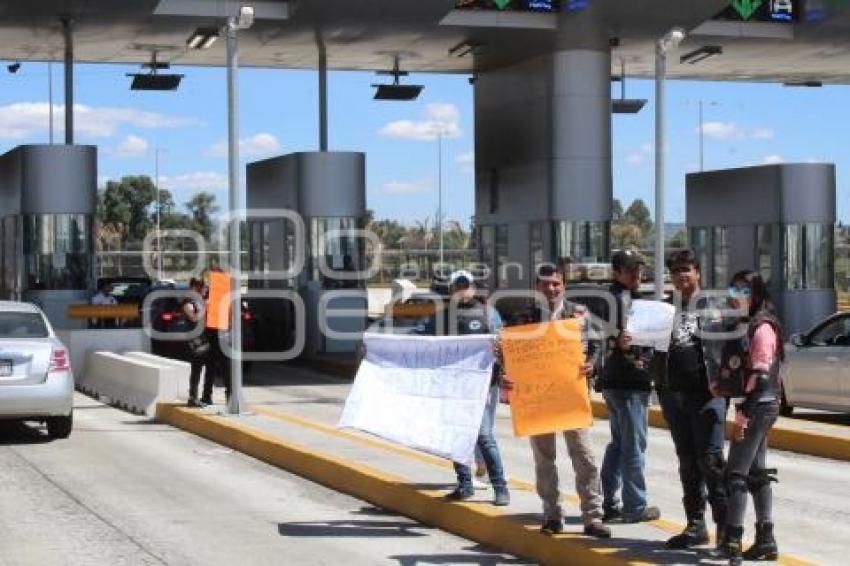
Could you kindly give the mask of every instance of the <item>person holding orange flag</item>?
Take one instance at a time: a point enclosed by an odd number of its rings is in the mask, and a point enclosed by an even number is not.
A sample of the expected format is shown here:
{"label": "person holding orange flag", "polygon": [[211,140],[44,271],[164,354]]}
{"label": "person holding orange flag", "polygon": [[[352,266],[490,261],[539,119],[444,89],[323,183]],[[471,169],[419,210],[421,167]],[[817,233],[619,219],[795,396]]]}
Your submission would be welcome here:
{"label": "person holding orange flag", "polygon": [[206,370],[209,381],[205,381],[204,396],[200,403],[212,404],[211,385],[208,392],[206,383],[214,384],[217,377],[221,377],[224,383],[226,400],[229,400],[231,391],[230,363],[227,356],[221,348],[220,339],[227,339],[229,335],[231,314],[230,305],[230,277],[219,268],[214,268],[209,273],[209,282],[205,324],[205,333],[210,343],[210,350],[206,360]]}

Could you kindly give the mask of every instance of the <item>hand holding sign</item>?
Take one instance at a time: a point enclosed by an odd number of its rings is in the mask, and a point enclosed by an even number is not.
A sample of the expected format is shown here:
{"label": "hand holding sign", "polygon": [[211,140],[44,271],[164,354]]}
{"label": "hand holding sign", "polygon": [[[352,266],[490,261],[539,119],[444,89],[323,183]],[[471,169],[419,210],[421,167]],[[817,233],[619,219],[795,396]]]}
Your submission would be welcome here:
{"label": "hand holding sign", "polygon": [[503,330],[501,340],[506,373],[513,385],[511,396],[511,407],[515,436],[535,435],[587,427],[593,424],[587,382],[583,370],[585,362],[581,339],[581,321],[572,319],[560,321],[514,327]]}

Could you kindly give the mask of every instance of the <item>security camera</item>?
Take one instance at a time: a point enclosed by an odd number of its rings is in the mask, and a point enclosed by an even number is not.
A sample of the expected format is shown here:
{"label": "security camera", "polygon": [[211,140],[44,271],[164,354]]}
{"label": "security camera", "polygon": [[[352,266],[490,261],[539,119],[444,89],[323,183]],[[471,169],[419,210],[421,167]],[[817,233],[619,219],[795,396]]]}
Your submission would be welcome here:
{"label": "security camera", "polygon": [[241,6],[239,12],[237,20],[237,27],[240,29],[246,29],[251,27],[254,21],[254,8],[251,6]]}

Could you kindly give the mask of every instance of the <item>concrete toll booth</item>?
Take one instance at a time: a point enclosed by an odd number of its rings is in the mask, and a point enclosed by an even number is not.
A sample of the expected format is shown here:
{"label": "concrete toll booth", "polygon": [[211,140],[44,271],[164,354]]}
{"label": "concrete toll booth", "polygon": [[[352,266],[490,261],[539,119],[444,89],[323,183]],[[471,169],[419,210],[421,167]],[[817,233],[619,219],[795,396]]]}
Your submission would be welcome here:
{"label": "concrete toll booth", "polygon": [[24,145],[13,149],[0,157],[0,209],[2,216],[2,230],[0,236],[2,275],[0,279],[0,296],[5,299],[30,301],[40,306],[56,328],[82,328],[86,322],[66,319],[66,308],[70,303],[88,302],[94,271],[93,221],[96,209],[97,154],[94,146],[72,145]]}
{"label": "concrete toll booth", "polygon": [[609,229],[612,207],[610,47],[606,28],[600,24],[601,10],[591,8],[580,14],[560,14],[557,51],[477,75],[475,82],[476,172],[475,213],[481,262],[491,269],[489,285],[492,289],[531,289],[536,265],[547,262],[605,263],[609,258]]}
{"label": "concrete toll booth", "polygon": [[[305,227],[304,248],[304,269],[292,279],[285,280],[272,276],[252,283],[251,288],[289,289],[297,291],[305,306],[305,329],[295,328],[293,310],[282,301],[269,300],[269,336],[274,335],[274,348],[283,349],[281,345],[293,342],[293,333],[305,332],[305,354],[354,352],[357,340],[332,337],[322,330],[320,321],[326,321],[329,328],[335,332],[356,333],[365,330],[367,311],[366,280],[357,274],[365,270],[364,239],[351,232],[361,228],[365,214],[365,154],[356,152],[300,152],[248,164],[247,170],[247,200],[249,212],[250,260],[252,270],[268,274],[289,269],[298,251],[294,227],[291,221],[275,215],[273,211],[283,209],[296,213],[302,218]],[[333,316],[343,311],[362,311],[363,316]],[[328,293],[341,292],[336,298]],[[320,312],[324,303],[327,314]]]}
{"label": "concrete toll booth", "polygon": [[762,274],[779,309],[788,334],[806,330],[815,322],[836,311],[836,296],[834,285],[834,226],[836,219],[836,195],[835,168],[833,164],[777,164],[688,174],[686,191],[689,240],[701,261],[704,288],[725,289],[734,273],[743,269],[756,269]]}

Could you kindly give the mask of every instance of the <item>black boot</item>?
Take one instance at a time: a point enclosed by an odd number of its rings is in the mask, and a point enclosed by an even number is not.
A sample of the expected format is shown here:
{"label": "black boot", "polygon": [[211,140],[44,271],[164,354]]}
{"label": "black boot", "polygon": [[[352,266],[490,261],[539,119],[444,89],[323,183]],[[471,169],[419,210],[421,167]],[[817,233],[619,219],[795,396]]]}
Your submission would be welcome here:
{"label": "black boot", "polygon": [[679,534],[674,536],[667,540],[666,545],[668,549],[684,549],[709,543],[709,535],[704,520],[695,518],[696,519],[689,520],[687,525],[683,531]]}
{"label": "black boot", "polygon": [[723,545],[720,550],[721,556],[729,559],[728,566],[740,566],[743,562],[742,543],[743,531],[743,527],[739,526],[727,526],[725,530],[725,535]]}
{"label": "black boot", "polygon": [[716,526],[715,547],[717,552],[721,552],[725,544],[725,540],[726,526],[722,524],[717,524]]}
{"label": "black boot", "polygon": [[762,522],[755,525],[756,531],[754,544],[743,554],[744,559],[757,561],[758,560],[775,561],[778,557],[778,548],[773,534],[773,522]]}

